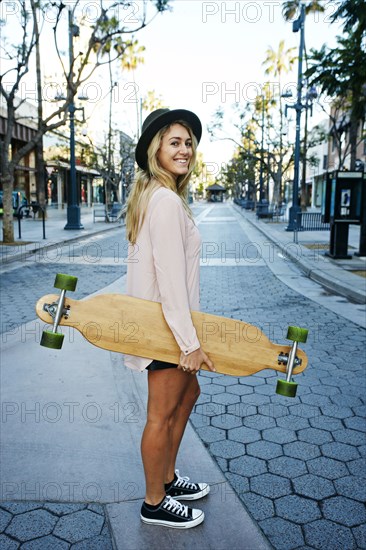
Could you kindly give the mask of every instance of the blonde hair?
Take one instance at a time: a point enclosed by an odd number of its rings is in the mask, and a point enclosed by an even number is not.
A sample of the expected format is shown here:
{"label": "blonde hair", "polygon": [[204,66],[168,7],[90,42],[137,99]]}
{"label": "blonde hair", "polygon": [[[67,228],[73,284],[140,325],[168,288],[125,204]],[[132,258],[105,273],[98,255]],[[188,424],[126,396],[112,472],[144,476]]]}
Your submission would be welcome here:
{"label": "blonde hair", "polygon": [[[152,140],[148,148],[147,153],[148,160],[146,170],[138,169],[135,180],[127,201],[126,226],[126,232],[128,240],[131,244],[135,244],[140,230],[144,221],[148,205],[153,192],[159,187],[163,187],[169,189],[177,194],[181,198],[183,206],[190,218],[192,218],[192,214],[188,204],[188,185],[196,160],[197,140],[188,124],[183,121],[177,121],[164,127],[158,131]],[[161,167],[157,158],[157,154],[160,148],[162,139],[166,133],[173,124],[179,124],[186,128],[190,136],[192,143],[192,155],[189,165],[187,174],[180,176],[175,180],[171,173]]]}

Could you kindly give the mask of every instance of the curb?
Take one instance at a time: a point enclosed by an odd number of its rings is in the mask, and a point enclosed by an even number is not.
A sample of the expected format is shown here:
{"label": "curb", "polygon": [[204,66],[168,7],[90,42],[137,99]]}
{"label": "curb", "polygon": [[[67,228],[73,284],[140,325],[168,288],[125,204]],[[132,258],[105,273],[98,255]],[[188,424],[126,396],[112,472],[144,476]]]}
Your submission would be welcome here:
{"label": "curb", "polygon": [[35,241],[29,245],[33,248],[26,249],[28,250],[6,257],[5,255],[1,258],[0,265],[5,265],[14,262],[18,261],[25,260],[35,254],[40,252],[42,250],[52,250],[58,247],[61,247],[74,242],[85,240],[95,235],[99,235],[103,233],[108,232],[123,226],[123,224],[119,224],[121,225],[111,227],[107,227],[103,229],[91,232],[90,232],[67,239],[65,239],[58,241],[52,241],[48,244],[44,244],[40,241]]}
{"label": "curb", "polygon": [[[342,296],[353,302],[360,304],[366,304],[366,291],[361,288],[355,288],[357,280],[352,281],[354,285],[351,285],[347,272],[341,268],[330,264],[330,270],[336,273],[333,275],[314,265],[312,261],[304,257],[300,257],[291,250],[289,246],[282,243],[263,227],[261,227],[260,222],[256,223],[249,218],[244,216],[241,210],[235,206],[235,210],[239,212],[252,226],[258,230],[268,239],[278,247],[284,255],[300,268],[303,273],[309,278],[322,286],[326,289]],[[298,242],[295,246],[300,247],[302,254],[308,251]]]}

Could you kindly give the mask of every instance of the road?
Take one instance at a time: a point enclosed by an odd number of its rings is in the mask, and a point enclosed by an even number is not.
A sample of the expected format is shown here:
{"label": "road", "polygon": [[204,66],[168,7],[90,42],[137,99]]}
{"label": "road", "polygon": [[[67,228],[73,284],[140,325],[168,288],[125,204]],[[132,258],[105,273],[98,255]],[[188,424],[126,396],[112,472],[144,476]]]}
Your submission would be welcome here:
{"label": "road", "polygon": [[[203,242],[201,264],[201,310],[244,320],[259,327],[275,342],[284,343],[288,324],[309,328],[309,338],[305,348],[310,359],[309,367],[297,379],[299,385],[297,398],[293,399],[276,396],[275,389],[277,376],[274,370],[243,378],[227,377],[205,372],[200,373],[201,396],[191,417],[193,426],[251,515],[276,549],[315,548],[349,549],[366,548],[365,477],[366,426],[365,387],[365,330],[351,319],[359,317],[360,307],[323,291],[317,284],[309,281],[228,204],[200,205],[194,208]],[[35,318],[34,305],[37,298],[51,291],[55,272],[62,272],[79,276],[75,298],[81,298],[106,286],[125,274],[127,245],[123,228],[92,237],[23,262],[10,264],[2,269],[1,330],[5,339],[7,333],[19,330],[20,325]]]}

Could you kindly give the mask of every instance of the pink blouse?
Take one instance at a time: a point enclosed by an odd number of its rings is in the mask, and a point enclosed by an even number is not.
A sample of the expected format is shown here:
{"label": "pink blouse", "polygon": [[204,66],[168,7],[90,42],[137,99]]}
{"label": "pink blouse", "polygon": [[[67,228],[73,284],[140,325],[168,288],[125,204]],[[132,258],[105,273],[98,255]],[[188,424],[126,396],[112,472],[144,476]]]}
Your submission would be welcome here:
{"label": "pink blouse", "polygon": [[[199,277],[201,238],[197,227],[184,210],[181,199],[171,190],[161,187],[154,192],[148,205],[145,218],[135,245],[129,245],[127,264],[127,295],[154,301],[161,303],[164,316],[182,352],[187,355],[201,346],[191,318],[190,310],[199,310]],[[125,365],[134,370],[142,371],[151,363],[151,359],[125,355]]]}

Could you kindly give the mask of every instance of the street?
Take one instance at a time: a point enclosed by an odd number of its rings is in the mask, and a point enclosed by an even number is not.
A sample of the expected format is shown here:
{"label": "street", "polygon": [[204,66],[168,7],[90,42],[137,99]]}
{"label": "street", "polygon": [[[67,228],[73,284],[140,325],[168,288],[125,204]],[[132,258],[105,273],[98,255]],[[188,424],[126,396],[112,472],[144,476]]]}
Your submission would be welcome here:
{"label": "street", "polygon": [[[364,503],[366,496],[365,484],[366,416],[365,397],[365,329],[350,319],[358,319],[364,307],[328,293],[307,278],[272,245],[229,203],[210,205],[199,203],[193,207],[202,239],[201,278],[201,310],[215,314],[240,319],[257,326],[273,341],[284,344],[288,325],[294,325],[309,328],[308,342],[302,346],[309,356],[309,367],[295,378],[299,385],[296,399],[286,398],[275,394],[277,372],[267,370],[250,377],[235,378],[202,371],[199,375],[202,394],[190,418],[194,429],[242,502],[275,549],[328,548],[343,550],[366,548],[365,530],[366,518]],[[111,284],[126,273],[127,245],[123,227],[119,226],[115,230],[47,251],[25,261],[8,264],[1,269],[2,281],[1,328],[3,343],[10,337],[19,338],[26,362],[27,349],[21,326],[35,319],[34,304],[41,295],[51,293],[55,272],[67,273],[79,277],[75,298],[80,299]],[[37,442],[37,434],[30,431],[23,443]],[[4,423],[5,444],[11,447],[11,435]],[[15,393],[1,396],[9,403],[17,400]],[[11,470],[6,451],[4,469],[5,474]],[[56,362],[62,358],[62,352],[53,353]],[[214,548],[221,550],[226,548],[223,540]],[[4,388],[13,387],[4,377]],[[3,362],[12,358],[4,352]],[[125,410],[123,414],[134,414],[133,410]],[[103,377],[99,382],[103,394]],[[98,350],[96,360],[104,353]],[[42,397],[47,404],[47,391]],[[26,389],[28,380],[21,380]],[[224,505],[226,495],[220,495]],[[23,388],[22,400],[27,393]]]}
{"label": "street", "polygon": [[[276,372],[266,370],[251,377],[238,380],[202,372],[200,378],[202,389],[201,401],[191,419],[198,433],[251,513],[275,548],[297,548],[302,545],[319,548],[347,548],[366,547],[362,527],[366,518],[363,502],[365,498],[365,405],[365,333],[363,329],[303,295],[302,290],[310,283],[291,266],[287,265],[291,278],[296,280],[297,291],[290,288],[276,277],[268,266],[274,268],[275,257],[268,257],[270,246],[264,247],[257,238],[257,247],[269,261],[266,265],[260,258],[252,261],[248,253],[246,266],[227,266],[221,257],[222,264],[202,269],[202,309],[221,315],[236,317],[258,326],[274,341],[283,342],[289,324],[309,328],[309,337],[305,346],[310,362],[308,369],[297,377],[299,386],[296,400],[275,395]],[[223,216],[223,222],[210,221],[210,215],[200,227],[203,241],[224,242],[229,250],[233,250],[233,242],[249,243],[235,219],[226,219],[233,214],[226,206],[214,210],[214,216]],[[342,308],[353,307],[344,303]]]}

